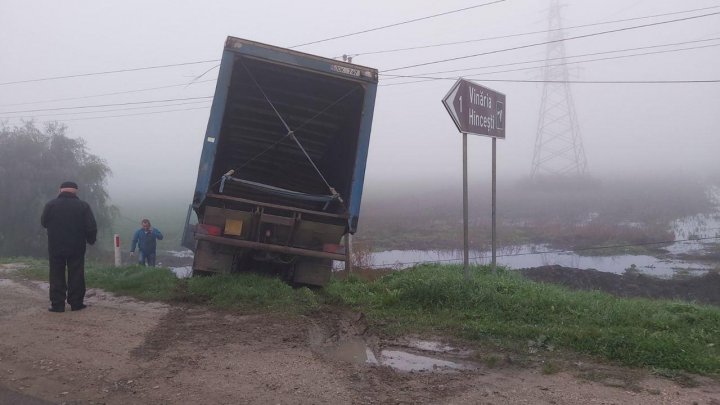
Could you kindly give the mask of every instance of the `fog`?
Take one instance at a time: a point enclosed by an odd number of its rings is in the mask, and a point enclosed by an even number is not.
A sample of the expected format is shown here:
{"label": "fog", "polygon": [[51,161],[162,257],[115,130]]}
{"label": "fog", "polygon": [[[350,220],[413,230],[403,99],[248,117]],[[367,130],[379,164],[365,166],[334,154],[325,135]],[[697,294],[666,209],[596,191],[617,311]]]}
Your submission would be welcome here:
{"label": "fog", "polygon": [[[69,136],[85,139],[90,152],[105,159],[113,171],[108,187],[114,201],[191,196],[209,112],[209,99],[178,100],[161,107],[139,104],[77,109],[61,108],[212,96],[224,40],[228,35],[286,47],[412,20],[482,3],[467,1],[367,1],[350,3],[333,1],[294,2],[277,0],[258,2],[218,1],[39,1],[1,0],[0,9],[0,120],[12,126],[33,118],[39,123],[55,119],[67,124]],[[498,182],[507,184],[530,174],[543,84],[489,80],[540,81],[543,73],[539,68],[483,75],[480,73],[542,65],[538,63],[479,69],[483,67],[544,59],[545,45],[405,69],[396,68],[539,43],[547,40],[547,34],[513,35],[546,30],[549,0],[509,0],[295,49],[327,57],[354,55],[353,62],[381,70],[366,177],[369,192],[399,185],[429,187],[462,181],[462,138],[440,102],[459,75],[507,95],[506,139],[497,141]],[[575,83],[571,85],[590,174],[596,178],[631,177],[648,178],[717,176],[720,145],[720,13],[720,6],[709,0],[567,1],[562,10],[564,27],[628,20],[565,30],[566,38],[706,14],[710,16],[564,41],[567,56],[703,40],[695,43],[581,58],[589,59],[674,50],[669,52],[568,65],[573,81],[677,81],[681,83]],[[481,183],[490,177],[491,138],[469,136],[469,163],[471,180]],[[199,61],[209,61],[180,66],[36,81],[31,80]],[[493,37],[507,37],[447,46],[380,53],[373,52]],[[382,73],[387,70],[394,74],[439,77],[443,80],[398,79]],[[457,69],[475,69],[451,73],[432,73]]]}

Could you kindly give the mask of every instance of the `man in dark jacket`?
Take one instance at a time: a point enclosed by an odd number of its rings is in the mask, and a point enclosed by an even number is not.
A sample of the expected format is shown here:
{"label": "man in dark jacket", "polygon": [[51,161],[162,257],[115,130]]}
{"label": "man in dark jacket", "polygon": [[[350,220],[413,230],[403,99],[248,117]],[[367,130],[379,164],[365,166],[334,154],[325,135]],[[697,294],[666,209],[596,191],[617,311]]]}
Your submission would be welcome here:
{"label": "man in dark jacket", "polygon": [[[47,229],[48,235],[49,267],[49,293],[51,305],[48,311],[55,312],[65,312],[65,298],[73,311],[85,309],[84,298],[85,294],[84,257],[86,250],[86,243],[91,245],[95,243],[97,234],[97,225],[92,211],[89,205],[77,197],[78,185],[73,182],[63,182],[60,188],[60,192],[57,198],[48,202],[45,206],[41,218],[41,225]],[[67,283],[65,274],[67,266]]]}

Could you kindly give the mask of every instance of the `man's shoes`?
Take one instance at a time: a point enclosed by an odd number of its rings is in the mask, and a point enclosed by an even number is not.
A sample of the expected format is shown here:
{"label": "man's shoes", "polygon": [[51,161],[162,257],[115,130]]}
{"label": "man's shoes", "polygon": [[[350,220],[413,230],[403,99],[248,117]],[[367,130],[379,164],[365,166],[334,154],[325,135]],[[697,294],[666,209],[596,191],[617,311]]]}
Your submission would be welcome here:
{"label": "man's shoes", "polygon": [[85,304],[79,304],[81,305],[71,307],[71,311],[78,311],[87,308],[87,305]]}
{"label": "man's shoes", "polygon": [[49,312],[55,312],[60,313],[65,311],[65,308],[63,307],[50,306],[48,309]]}

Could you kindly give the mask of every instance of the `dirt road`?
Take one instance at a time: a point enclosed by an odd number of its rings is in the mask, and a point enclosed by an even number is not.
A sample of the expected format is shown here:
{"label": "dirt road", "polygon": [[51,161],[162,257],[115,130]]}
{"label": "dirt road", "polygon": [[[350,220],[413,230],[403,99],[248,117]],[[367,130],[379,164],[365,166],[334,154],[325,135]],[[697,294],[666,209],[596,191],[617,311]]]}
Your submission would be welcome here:
{"label": "dirt road", "polygon": [[515,355],[485,353],[482,348],[466,347],[438,339],[442,344],[407,339],[388,341],[372,336],[361,314],[330,312],[302,318],[221,312],[197,306],[175,306],[137,301],[90,289],[86,300],[90,307],[79,312],[49,313],[47,284],[23,280],[13,276],[13,265],[0,265],[0,404],[128,404],[338,404],[391,403],[466,404],[720,404],[720,386],[716,381],[698,377],[683,386],[641,371],[598,364],[585,360],[557,361],[558,371],[543,367],[542,359],[518,361]]}

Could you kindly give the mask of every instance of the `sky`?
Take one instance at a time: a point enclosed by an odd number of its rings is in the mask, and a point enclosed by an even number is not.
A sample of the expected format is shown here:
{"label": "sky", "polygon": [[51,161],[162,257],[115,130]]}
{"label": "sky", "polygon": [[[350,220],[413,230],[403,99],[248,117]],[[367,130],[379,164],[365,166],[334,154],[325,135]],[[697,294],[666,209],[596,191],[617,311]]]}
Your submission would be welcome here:
{"label": "sky", "polygon": [[[528,46],[546,41],[550,0],[460,1],[280,1],[158,1],[0,0],[0,119],[11,126],[33,117],[39,124],[53,119],[67,124],[69,137],[84,139],[90,152],[104,158],[114,172],[108,183],[112,199],[118,201],[139,196],[192,195],[209,112],[209,96],[213,95],[218,62],[228,35],[333,58],[354,54],[352,62],[379,69],[380,75],[366,176],[366,187],[445,184],[462,180],[462,138],[441,102],[459,76],[507,95],[506,139],[497,140],[498,183],[508,182],[530,174],[543,87],[542,78],[541,63],[517,64],[546,58],[546,46]],[[562,9],[566,56],[603,53],[594,57],[571,58],[567,61],[613,57],[609,60],[567,64],[572,81],[679,81],[687,83],[572,83],[571,88],[590,174],[599,178],[640,175],[661,177],[670,173],[695,179],[719,168],[720,141],[720,2],[707,0],[565,0]],[[471,135],[468,142],[470,180],[489,180],[491,171],[491,138]],[[49,80],[38,79],[193,62],[179,66]],[[404,22],[395,26],[304,46],[296,45]],[[602,34],[608,31],[707,14],[698,18]],[[436,76],[437,80],[399,79],[392,75]],[[655,50],[667,53],[616,58]],[[177,99],[154,104],[107,105]],[[662,45],[668,46],[613,53],[608,52]],[[470,40],[462,44],[427,47],[431,45]],[[531,68],[492,74],[487,72]],[[466,10],[425,18],[458,9]],[[459,69],[463,72],[434,73]],[[106,107],[67,109],[102,105]]]}

